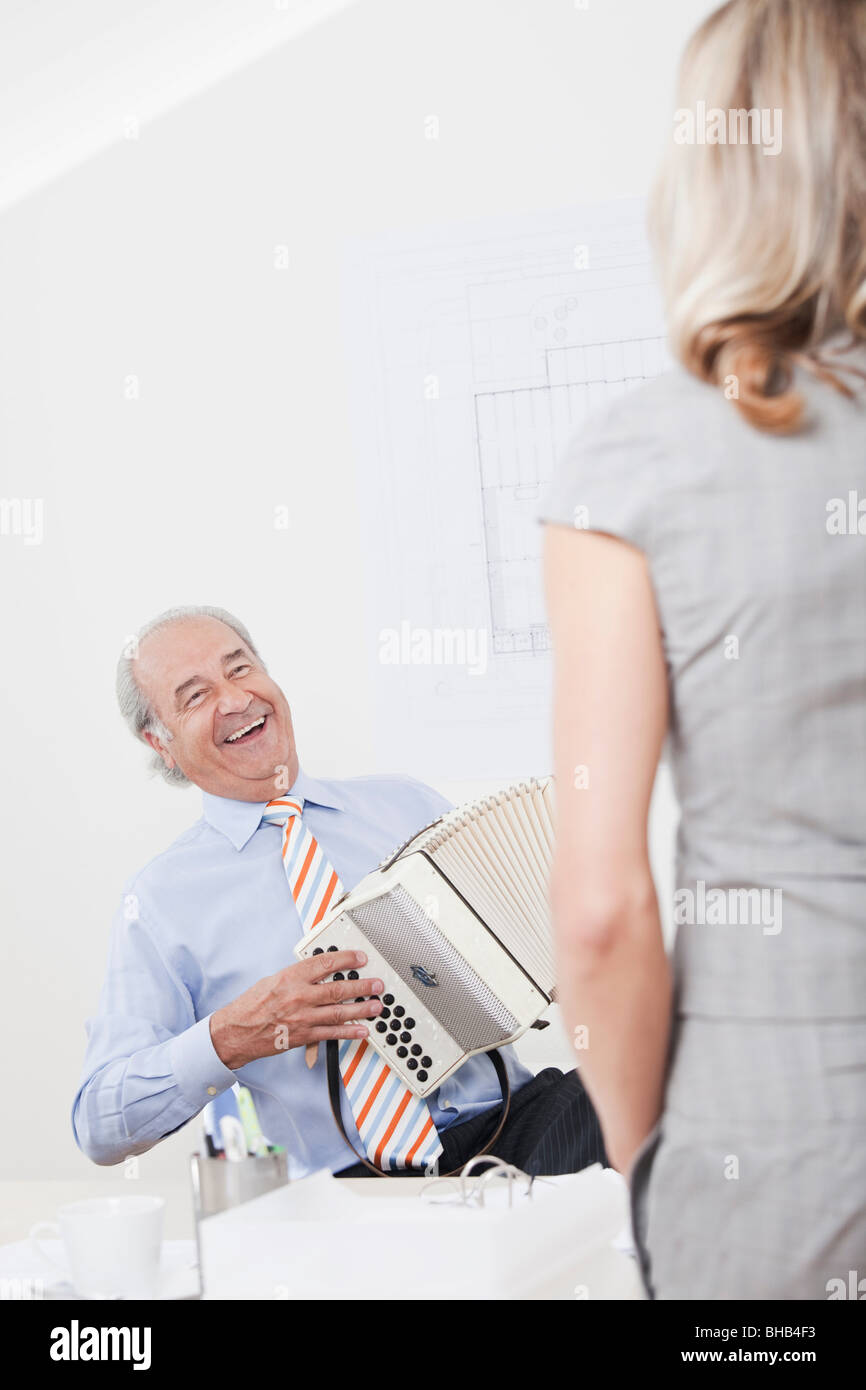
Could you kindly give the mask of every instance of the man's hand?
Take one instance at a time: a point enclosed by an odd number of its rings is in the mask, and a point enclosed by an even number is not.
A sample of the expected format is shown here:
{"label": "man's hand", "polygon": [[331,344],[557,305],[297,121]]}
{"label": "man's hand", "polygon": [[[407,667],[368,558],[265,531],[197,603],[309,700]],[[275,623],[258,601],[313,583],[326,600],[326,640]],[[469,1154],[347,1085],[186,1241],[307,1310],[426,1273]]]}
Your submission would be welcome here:
{"label": "man's hand", "polygon": [[323,953],[265,977],[211,1016],[210,1033],[218,1057],[229,1069],[236,1070],[251,1061],[283,1052],[287,1049],[330,1039],[353,1039],[365,1037],[369,1032],[362,1020],[379,1014],[383,1004],[375,996],[383,992],[382,980],[354,978],[324,982],[325,975],[356,972],[368,961],[364,952],[342,951]]}

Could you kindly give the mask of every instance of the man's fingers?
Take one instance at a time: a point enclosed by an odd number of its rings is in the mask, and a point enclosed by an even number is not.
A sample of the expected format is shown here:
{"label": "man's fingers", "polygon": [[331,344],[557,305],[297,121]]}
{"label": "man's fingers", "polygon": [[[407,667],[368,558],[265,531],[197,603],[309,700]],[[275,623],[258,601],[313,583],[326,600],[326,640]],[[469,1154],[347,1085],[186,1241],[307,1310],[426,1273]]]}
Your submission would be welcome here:
{"label": "man's fingers", "polygon": [[384,985],[382,979],[371,978],[349,982],[345,982],[347,995],[353,999],[362,997],[367,998],[371,996],[378,997],[384,992]]}
{"label": "man's fingers", "polygon": [[310,1019],[311,1023],[325,1023],[339,1026],[348,1021],[372,1019],[380,1013],[382,1008],[381,1002],[377,1000],[367,1000],[357,1005],[354,1001],[337,1002],[316,1009]]}
{"label": "man's fingers", "polygon": [[311,985],[297,997],[305,1010],[327,1007],[344,1002],[354,1002],[359,999],[370,1003],[372,995],[377,1003],[384,989],[383,981],[375,979],[358,980],[322,981]]}
{"label": "man's fingers", "polygon": [[376,1012],[382,1007],[378,1000],[371,1001],[369,996],[378,996],[383,988],[382,980],[363,980],[354,981],[323,981],[310,991],[308,1002],[314,1007],[326,1007],[346,1001],[354,1002],[362,997],[366,1002],[375,1002],[379,1005]]}
{"label": "man's fingers", "polygon": [[294,1027],[313,1028],[317,1026],[336,1027],[355,1021],[361,1022],[375,1018],[382,1008],[381,1002],[377,1000],[366,1000],[358,1005],[353,1000],[346,1002],[323,1002],[320,1006],[316,1000],[313,1007],[304,1009],[294,1020]]}
{"label": "man's fingers", "polygon": [[337,1025],[296,1023],[292,1031],[290,1047],[295,1048],[303,1048],[333,1039],[362,1039],[368,1037],[368,1028],[361,1022],[349,1022]]}
{"label": "man's fingers", "polygon": [[364,1038],[368,1036],[368,1029],[363,1025],[346,1024],[341,1026],[328,1027],[324,1026],[315,1026],[305,1031],[303,1042],[320,1042],[332,1039],[347,1039]]}
{"label": "man's fingers", "polygon": [[320,955],[316,955],[289,968],[303,973],[310,982],[317,982],[334,973],[347,973],[352,970],[359,971],[366,963],[367,957],[363,952],[345,950],[335,952],[325,951]]}

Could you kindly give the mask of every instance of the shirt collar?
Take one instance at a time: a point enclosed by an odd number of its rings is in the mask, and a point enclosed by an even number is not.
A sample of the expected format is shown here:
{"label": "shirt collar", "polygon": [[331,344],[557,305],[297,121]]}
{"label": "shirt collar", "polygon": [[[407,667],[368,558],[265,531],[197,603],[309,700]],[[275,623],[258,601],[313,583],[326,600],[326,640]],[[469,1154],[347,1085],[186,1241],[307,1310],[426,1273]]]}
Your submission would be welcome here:
{"label": "shirt collar", "polygon": [[[203,816],[208,823],[227,837],[237,850],[242,850],[260,824],[267,802],[256,803],[225,798],[203,791]],[[288,793],[281,791],[280,795],[293,794],[302,796],[305,801],[339,810],[345,810],[345,803],[335,788],[334,782],[313,778],[299,767],[298,775]]]}

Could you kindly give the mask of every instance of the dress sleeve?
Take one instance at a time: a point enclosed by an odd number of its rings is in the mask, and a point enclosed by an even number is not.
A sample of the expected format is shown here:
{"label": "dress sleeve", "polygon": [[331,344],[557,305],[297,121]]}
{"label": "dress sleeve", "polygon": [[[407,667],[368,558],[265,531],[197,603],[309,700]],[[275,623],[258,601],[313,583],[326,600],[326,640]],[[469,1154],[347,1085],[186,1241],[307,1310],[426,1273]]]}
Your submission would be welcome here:
{"label": "dress sleeve", "polygon": [[651,412],[626,396],[578,429],[556,462],[553,477],[543,496],[537,521],[610,534],[624,539],[647,553],[652,552],[659,476],[659,443]]}

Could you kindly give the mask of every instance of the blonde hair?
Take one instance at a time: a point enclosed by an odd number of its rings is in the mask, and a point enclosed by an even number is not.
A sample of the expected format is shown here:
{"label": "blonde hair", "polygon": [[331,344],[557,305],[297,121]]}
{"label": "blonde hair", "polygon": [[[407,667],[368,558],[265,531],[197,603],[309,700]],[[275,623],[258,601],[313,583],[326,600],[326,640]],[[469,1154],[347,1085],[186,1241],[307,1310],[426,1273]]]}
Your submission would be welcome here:
{"label": "blonde hair", "polygon": [[838,372],[858,369],[821,359],[817,350],[827,337],[848,327],[851,348],[866,335],[866,0],[730,0],[707,18],[688,42],[680,67],[677,115],[714,108],[736,119],[762,111],[781,113],[783,136],[777,153],[766,153],[758,141],[672,143],[650,194],[649,229],[662,288],[672,353],[697,377],[720,386],[736,381],[735,405],[750,424],[768,432],[791,433],[803,427],[803,398],[790,388],[796,362],[848,396],[854,393]]}

